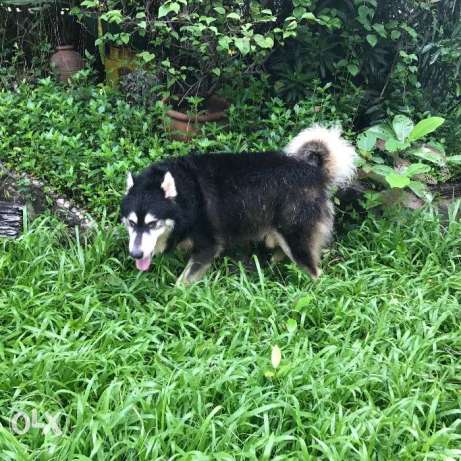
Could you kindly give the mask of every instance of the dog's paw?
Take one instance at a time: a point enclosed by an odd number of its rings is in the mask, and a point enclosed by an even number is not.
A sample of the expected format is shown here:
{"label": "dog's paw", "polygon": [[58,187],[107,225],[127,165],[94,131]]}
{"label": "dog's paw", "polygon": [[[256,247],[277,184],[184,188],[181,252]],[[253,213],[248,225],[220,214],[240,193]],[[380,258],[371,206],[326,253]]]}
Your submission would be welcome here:
{"label": "dog's paw", "polygon": [[192,271],[190,266],[187,266],[183,272],[178,278],[175,284],[176,287],[183,286],[189,286],[199,281],[203,278],[206,268],[201,269],[203,270]]}
{"label": "dog's paw", "polygon": [[276,249],[274,253],[271,258],[271,263],[275,263],[273,264],[279,263],[285,260],[286,256],[284,252],[280,249]]}
{"label": "dog's paw", "polygon": [[309,275],[310,273],[311,277],[314,281],[319,279],[322,274],[322,270],[320,268],[316,268],[315,271],[309,270]]}
{"label": "dog's paw", "polygon": [[185,287],[190,285],[191,283],[185,275],[183,272],[177,279],[175,283],[175,287]]}
{"label": "dog's paw", "polygon": [[182,277],[178,277],[176,281],[174,286],[177,288],[184,286],[183,282],[181,278]]}
{"label": "dog's paw", "polygon": [[312,280],[318,280],[319,278],[322,274],[322,270],[318,267],[312,267],[302,266],[302,269],[307,273],[308,273]]}

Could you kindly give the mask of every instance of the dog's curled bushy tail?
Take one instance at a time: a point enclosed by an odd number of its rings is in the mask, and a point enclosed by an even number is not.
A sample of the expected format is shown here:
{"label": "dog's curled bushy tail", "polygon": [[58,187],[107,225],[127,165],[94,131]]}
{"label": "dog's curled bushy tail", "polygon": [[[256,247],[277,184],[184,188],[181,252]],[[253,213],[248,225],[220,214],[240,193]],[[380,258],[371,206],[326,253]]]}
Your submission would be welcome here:
{"label": "dog's curled bushy tail", "polygon": [[357,154],[353,146],[341,136],[341,130],[339,127],[327,128],[319,125],[315,125],[302,131],[295,137],[291,140],[284,150],[287,155],[294,156],[313,164],[323,169],[326,175],[329,186],[336,186],[341,187],[347,185],[354,176],[356,171],[355,162],[357,158]]}

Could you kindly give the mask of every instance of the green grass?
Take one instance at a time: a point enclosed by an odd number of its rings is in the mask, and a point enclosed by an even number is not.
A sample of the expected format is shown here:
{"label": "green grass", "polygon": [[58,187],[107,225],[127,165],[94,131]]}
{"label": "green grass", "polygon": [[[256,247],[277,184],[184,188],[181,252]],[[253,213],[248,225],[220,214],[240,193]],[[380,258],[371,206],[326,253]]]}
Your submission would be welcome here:
{"label": "green grass", "polygon": [[[203,282],[186,289],[172,286],[185,261],[182,255],[160,257],[150,273],[138,273],[126,255],[124,229],[114,227],[97,232],[86,244],[74,239],[52,218],[37,220],[18,241],[1,241],[0,260],[0,372],[1,460],[144,460],[161,459],[200,460],[262,460],[266,459],[317,460],[444,460],[461,456],[461,359],[460,297],[461,225],[453,210],[450,223],[443,226],[432,212],[378,221],[370,218],[332,248],[323,261],[324,275],[315,283],[290,264],[280,265],[248,273],[228,261],[219,261]],[[62,435],[35,428],[22,435],[14,434],[9,421],[18,409],[30,415],[35,408],[40,422],[46,413],[61,412]],[[271,369],[271,347],[276,344],[282,349],[282,362],[272,378],[266,376]]]}

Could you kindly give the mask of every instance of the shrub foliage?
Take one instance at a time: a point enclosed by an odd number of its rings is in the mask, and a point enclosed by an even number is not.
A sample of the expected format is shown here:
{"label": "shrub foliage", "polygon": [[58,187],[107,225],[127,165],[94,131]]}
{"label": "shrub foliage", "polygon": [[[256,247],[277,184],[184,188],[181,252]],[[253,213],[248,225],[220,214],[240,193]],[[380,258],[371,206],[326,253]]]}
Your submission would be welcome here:
{"label": "shrub foliage", "polygon": [[[431,1],[405,0],[243,0],[208,2],[189,0],[142,1],[138,0],[67,0],[63,1],[23,0],[5,0],[0,7],[0,39],[2,44],[3,64],[20,64],[37,56],[38,50],[43,62],[43,47],[64,40],[82,40],[68,22],[50,16],[50,11],[58,11],[60,6],[70,7],[85,31],[94,31],[96,45],[130,46],[136,49],[141,63],[163,79],[172,93],[193,96],[205,96],[226,85],[242,87],[246,79],[257,80],[268,74],[266,91],[276,93],[291,104],[311,95],[319,85],[331,84],[335,92],[357,94],[357,123],[363,128],[400,112],[418,112],[416,119],[429,110],[448,115],[447,133],[453,132],[459,112],[458,106],[461,89],[459,82],[461,30],[461,0]],[[49,13],[35,14],[34,19],[5,9],[9,5],[37,6]],[[39,52],[30,33],[41,30]],[[24,48],[28,56],[23,56],[24,36],[31,45]],[[43,22],[52,23],[52,27],[34,27]],[[96,23],[99,19],[101,27],[97,35]]]}

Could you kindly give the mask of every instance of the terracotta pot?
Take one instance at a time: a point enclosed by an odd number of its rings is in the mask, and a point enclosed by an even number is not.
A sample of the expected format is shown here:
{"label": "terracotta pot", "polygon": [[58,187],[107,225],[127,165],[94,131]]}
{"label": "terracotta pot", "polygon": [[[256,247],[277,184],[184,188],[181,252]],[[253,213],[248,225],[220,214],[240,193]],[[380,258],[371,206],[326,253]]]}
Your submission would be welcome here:
{"label": "terracotta pot", "polygon": [[203,125],[209,122],[217,122],[227,120],[227,110],[229,107],[229,102],[223,98],[216,96],[211,96],[206,102],[206,110],[202,113],[194,115],[176,110],[169,110],[165,113],[168,120],[166,128],[174,139],[187,141],[199,133]]}
{"label": "terracotta pot", "polygon": [[84,68],[84,63],[83,59],[78,52],[74,50],[72,45],[66,45],[64,46],[58,46],[55,53],[51,56],[51,66],[55,71],[59,77],[61,81],[65,82],[73,75],[79,71]]}

